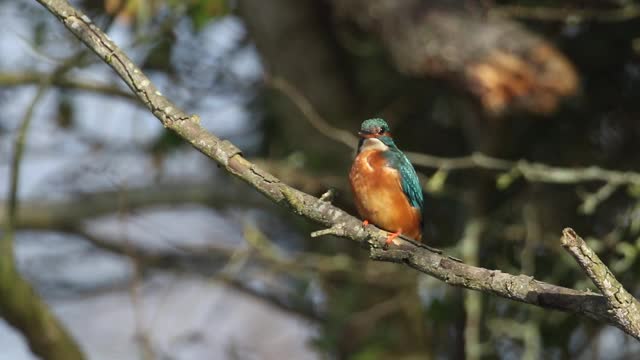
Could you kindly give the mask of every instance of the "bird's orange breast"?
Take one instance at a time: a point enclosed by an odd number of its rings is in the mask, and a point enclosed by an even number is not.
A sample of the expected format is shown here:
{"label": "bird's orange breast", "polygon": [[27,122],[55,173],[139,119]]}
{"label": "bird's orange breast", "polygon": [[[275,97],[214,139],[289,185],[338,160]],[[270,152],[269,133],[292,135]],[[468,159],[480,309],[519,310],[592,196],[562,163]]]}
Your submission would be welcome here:
{"label": "bird's orange breast", "polygon": [[402,231],[401,233],[416,240],[421,240],[422,231],[421,226],[421,214],[419,209],[412,207],[403,191],[398,171],[388,166],[386,160],[380,151],[370,150],[361,152],[355,159],[349,175],[356,206],[361,217],[366,220],[385,230],[392,232]]}

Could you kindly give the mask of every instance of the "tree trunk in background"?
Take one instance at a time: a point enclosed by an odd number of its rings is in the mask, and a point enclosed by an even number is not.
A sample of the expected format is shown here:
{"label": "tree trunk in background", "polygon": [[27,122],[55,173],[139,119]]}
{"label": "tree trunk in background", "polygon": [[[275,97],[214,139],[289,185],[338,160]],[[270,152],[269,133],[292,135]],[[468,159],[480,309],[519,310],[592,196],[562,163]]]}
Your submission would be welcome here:
{"label": "tree trunk in background", "polygon": [[[258,49],[267,72],[272,77],[282,77],[300,91],[311,103],[322,116],[333,125],[348,130],[360,121],[355,115],[356,101],[350,88],[348,71],[337,54],[341,53],[339,48],[333,37],[328,8],[322,2],[313,0],[240,0],[238,4],[240,13],[244,20]],[[272,126],[268,123],[268,131],[274,132],[270,146],[286,153],[303,148],[308,158],[307,169],[331,168],[335,169],[342,165],[345,169],[352,156],[352,151],[328,139],[313,128],[291,100],[281,94],[271,92],[268,105],[272,110]]]}

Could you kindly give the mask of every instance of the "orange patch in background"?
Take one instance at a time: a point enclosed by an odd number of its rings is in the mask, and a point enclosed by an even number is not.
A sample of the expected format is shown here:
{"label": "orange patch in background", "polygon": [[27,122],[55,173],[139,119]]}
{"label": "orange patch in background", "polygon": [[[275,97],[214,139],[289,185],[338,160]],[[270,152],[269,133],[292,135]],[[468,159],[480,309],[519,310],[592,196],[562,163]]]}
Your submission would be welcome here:
{"label": "orange patch in background", "polygon": [[549,114],[555,111],[563,98],[574,95],[578,88],[578,77],[572,65],[564,56],[548,45],[538,45],[526,54],[517,54],[499,50],[492,52],[480,62],[472,63],[466,66],[465,74],[471,85],[471,92],[479,96],[481,103],[488,113],[498,115],[513,108],[521,107],[534,113],[543,114]]}

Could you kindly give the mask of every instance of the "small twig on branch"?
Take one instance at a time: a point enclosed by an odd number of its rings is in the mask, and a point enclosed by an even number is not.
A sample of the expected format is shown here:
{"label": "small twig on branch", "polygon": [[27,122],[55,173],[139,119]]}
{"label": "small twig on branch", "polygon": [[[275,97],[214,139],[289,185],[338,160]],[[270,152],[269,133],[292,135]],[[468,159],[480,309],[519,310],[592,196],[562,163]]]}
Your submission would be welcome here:
{"label": "small twig on branch", "polygon": [[345,236],[345,230],[343,225],[342,224],[338,224],[330,228],[316,231],[312,232],[310,236],[313,238],[323,236],[330,235],[341,236]]}
{"label": "small twig on branch", "polygon": [[400,239],[400,244],[387,251],[382,250],[388,233],[370,225],[365,228],[359,220],[327,202],[292,188],[243,157],[240,150],[230,142],[221,140],[201,127],[197,116],[189,116],[161,94],[151,82],[123,51],[114,44],[88,17],[64,0],[37,0],[57,17],[66,27],[116,71],[120,76],[163,125],[191,143],[195,148],[216,161],[231,174],[243,180],[272,201],[287,207],[290,211],[329,229],[341,223],[344,232],[341,237],[350,239],[369,248],[371,258],[382,261],[402,263],[454,286],[481,291],[512,300],[552,309],[583,315],[596,320],[609,323],[639,338],[637,333],[631,331],[621,319],[610,314],[607,300],[601,295],[562,287],[539,281],[525,275],[513,275],[464,264],[432,251],[412,242]]}
{"label": "small twig on branch", "polygon": [[336,191],[334,189],[330,189],[328,190],[320,196],[320,200],[331,203],[333,200],[335,196]]}
{"label": "small twig on branch", "polygon": [[621,329],[640,340],[640,302],[628,292],[624,288],[604,263],[600,259],[594,251],[587,246],[586,242],[571,229],[565,228],[561,239],[562,245],[576,260],[588,276],[604,296],[606,300],[611,315]]}

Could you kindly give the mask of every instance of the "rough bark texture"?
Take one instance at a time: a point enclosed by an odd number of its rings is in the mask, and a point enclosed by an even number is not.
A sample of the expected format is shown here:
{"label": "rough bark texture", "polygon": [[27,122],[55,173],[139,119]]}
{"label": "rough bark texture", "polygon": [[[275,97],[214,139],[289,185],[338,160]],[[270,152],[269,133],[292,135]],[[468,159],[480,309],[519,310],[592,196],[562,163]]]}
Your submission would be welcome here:
{"label": "rough bark texture", "polygon": [[575,94],[578,88],[578,77],[571,63],[548,42],[528,31],[514,21],[501,18],[486,18],[481,9],[469,9],[469,2],[402,0],[333,0],[337,16],[354,20],[364,28],[375,32],[379,35],[399,70],[414,76],[428,76],[444,78],[455,82],[478,99],[487,114],[496,115],[512,111],[523,110],[534,113],[547,114],[556,110],[562,99]]}
{"label": "rough bark texture", "polygon": [[197,116],[190,116],[179,109],[161,94],[150,81],[114,43],[101,31],[93,25],[88,17],[74,8],[66,0],[38,0],[51,12],[75,35],[101,58],[111,66],[140,99],[167,128],[174,131],[200,151],[217,162],[230,173],[243,180],[274,202],[287,207],[290,211],[329,228],[315,235],[332,234],[353,240],[368,248],[373,259],[402,263],[453,285],[493,294],[505,298],[542,307],[574,313],[611,324],[636,337],[634,332],[608,311],[607,299],[602,295],[560,287],[542,282],[525,275],[514,275],[467,265],[424,246],[405,239],[392,250],[382,250],[388,233],[371,226],[364,228],[359,220],[327,202],[294,189],[285,184],[275,177],[244,158],[240,150],[231,143],[220,139],[200,126]]}
{"label": "rough bark texture", "polygon": [[624,289],[622,285],[615,277],[610,270],[600,259],[591,248],[588,247],[584,240],[571,229],[564,229],[562,239],[562,245],[575,259],[606,299],[610,316],[625,327],[630,334],[636,338],[640,338],[640,302]]}

